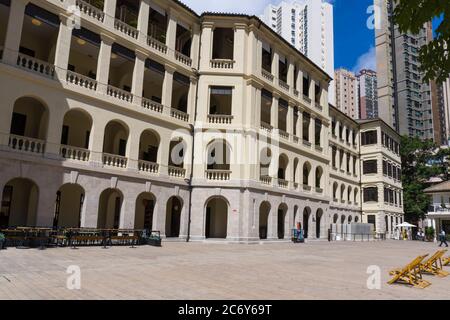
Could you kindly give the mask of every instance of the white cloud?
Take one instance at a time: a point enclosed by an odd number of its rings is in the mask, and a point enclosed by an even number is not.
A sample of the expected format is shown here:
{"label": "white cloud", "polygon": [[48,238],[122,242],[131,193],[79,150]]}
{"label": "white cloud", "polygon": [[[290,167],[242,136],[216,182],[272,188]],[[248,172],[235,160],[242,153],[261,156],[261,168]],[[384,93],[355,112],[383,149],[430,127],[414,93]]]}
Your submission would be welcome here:
{"label": "white cloud", "polygon": [[265,7],[270,3],[277,3],[281,1],[265,0],[180,0],[184,3],[190,7],[195,11],[200,14],[207,11],[227,13],[243,13],[253,15],[259,15],[263,13]]}
{"label": "white cloud", "polygon": [[354,66],[352,71],[357,74],[360,70],[365,69],[370,69],[376,71],[376,51],[375,47],[371,46],[369,50],[365,53],[360,56],[357,61],[355,66]]}

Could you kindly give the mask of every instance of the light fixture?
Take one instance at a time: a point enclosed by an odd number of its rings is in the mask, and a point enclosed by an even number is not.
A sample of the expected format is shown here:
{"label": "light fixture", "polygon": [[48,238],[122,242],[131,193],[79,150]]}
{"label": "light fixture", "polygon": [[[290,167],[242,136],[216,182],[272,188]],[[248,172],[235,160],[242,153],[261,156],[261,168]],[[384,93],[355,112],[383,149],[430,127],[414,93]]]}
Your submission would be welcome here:
{"label": "light fixture", "polygon": [[118,56],[114,53],[112,53],[111,56],[112,59],[116,59],[117,57]]}
{"label": "light fixture", "polygon": [[78,38],[77,41],[78,44],[81,45],[85,45],[86,43],[86,41],[80,38]]}
{"label": "light fixture", "polygon": [[42,22],[39,20],[35,18],[34,17],[31,21],[33,25],[37,26],[41,26]]}

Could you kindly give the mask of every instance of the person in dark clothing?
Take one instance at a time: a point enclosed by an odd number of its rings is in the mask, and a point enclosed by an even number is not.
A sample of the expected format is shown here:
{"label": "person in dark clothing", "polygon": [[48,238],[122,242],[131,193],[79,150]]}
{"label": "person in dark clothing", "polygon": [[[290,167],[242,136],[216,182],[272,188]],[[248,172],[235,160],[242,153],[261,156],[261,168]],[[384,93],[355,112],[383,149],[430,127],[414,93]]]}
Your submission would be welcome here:
{"label": "person in dark clothing", "polygon": [[444,230],[442,229],[441,233],[440,234],[440,243],[439,247],[441,247],[444,243],[447,248],[448,246],[448,244],[446,240],[446,234]]}
{"label": "person in dark clothing", "polygon": [[6,249],[5,244],[6,246],[6,239],[3,233],[0,232],[0,250],[5,249]]}

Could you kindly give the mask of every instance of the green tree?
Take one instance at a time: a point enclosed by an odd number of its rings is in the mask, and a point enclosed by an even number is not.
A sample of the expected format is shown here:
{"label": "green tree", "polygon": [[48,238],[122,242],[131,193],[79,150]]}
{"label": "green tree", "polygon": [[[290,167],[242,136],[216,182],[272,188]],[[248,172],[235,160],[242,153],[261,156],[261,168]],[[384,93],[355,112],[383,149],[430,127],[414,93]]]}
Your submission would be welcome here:
{"label": "green tree", "polygon": [[401,139],[401,145],[400,150],[402,162],[402,182],[404,190],[403,192],[405,217],[407,221],[417,221],[425,216],[430,203],[430,199],[428,195],[424,194],[423,190],[427,187],[426,182],[432,177],[442,172],[442,166],[436,160],[436,145],[431,141],[423,141],[416,137],[412,138],[404,136]]}
{"label": "green tree", "polygon": [[[425,73],[424,81],[428,81],[435,80],[439,83],[444,82],[450,73],[450,56],[449,52],[450,42],[450,0],[394,0],[398,3],[393,16],[394,22],[398,25],[400,32],[410,32],[417,35],[425,23],[430,22],[435,18],[442,18],[441,22],[435,31],[435,39],[420,49],[419,56],[419,60],[421,64],[421,70]],[[449,47],[445,46],[449,43]]]}

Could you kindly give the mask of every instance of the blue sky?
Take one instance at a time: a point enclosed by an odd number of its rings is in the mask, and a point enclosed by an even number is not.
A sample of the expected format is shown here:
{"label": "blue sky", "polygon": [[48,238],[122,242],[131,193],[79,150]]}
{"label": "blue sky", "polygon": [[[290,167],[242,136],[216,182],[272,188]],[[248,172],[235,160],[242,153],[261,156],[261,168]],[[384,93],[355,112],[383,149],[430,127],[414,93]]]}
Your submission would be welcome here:
{"label": "blue sky", "polygon": [[[368,7],[373,4],[373,0],[327,0],[334,4],[334,18],[335,68],[343,67],[350,70],[359,71],[360,68],[375,68],[374,31],[369,29],[366,24],[369,17],[367,11]],[[200,13],[204,11],[229,12],[237,12],[260,15],[267,4],[271,3],[278,4],[282,0],[181,0],[193,9]]]}

